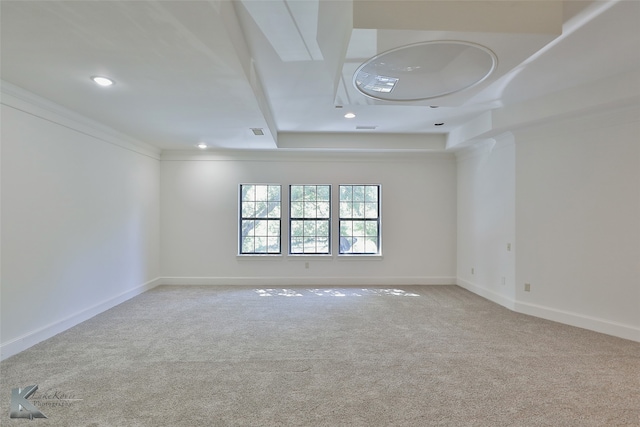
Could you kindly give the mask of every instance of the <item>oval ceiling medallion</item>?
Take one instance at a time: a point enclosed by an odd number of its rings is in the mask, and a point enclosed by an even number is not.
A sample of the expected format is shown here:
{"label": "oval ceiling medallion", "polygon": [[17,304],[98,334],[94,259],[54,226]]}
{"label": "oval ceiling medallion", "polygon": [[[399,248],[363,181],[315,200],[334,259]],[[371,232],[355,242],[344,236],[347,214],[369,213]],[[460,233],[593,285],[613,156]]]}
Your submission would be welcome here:
{"label": "oval ceiling medallion", "polygon": [[492,51],[480,45],[459,41],[430,41],[404,46],[387,51],[375,56],[358,67],[353,77],[353,83],[360,92],[369,97],[389,101],[414,101],[425,100],[452,94],[469,88],[485,80],[496,68],[497,58]]}

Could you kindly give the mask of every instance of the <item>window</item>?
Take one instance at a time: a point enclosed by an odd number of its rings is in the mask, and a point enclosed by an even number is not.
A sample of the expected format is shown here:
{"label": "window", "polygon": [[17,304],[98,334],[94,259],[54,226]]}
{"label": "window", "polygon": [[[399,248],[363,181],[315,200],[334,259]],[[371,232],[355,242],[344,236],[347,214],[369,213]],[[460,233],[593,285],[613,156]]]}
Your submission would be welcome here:
{"label": "window", "polygon": [[[359,185],[338,185],[339,217],[338,224],[332,224],[332,185],[289,185],[289,231],[288,254],[293,255],[330,255],[334,243],[340,255],[381,255],[380,185],[363,184]],[[281,184],[239,184],[239,255],[278,255],[282,253],[282,201]],[[332,244],[332,230],[334,226],[339,230],[339,240]]]}
{"label": "window", "polygon": [[339,197],[340,195],[339,220],[340,235],[339,254],[380,254],[380,185],[339,185]]}
{"label": "window", "polygon": [[330,226],[331,218],[331,185],[290,185],[290,231],[289,254],[331,254]]}
{"label": "window", "polygon": [[240,184],[240,244],[240,254],[281,254],[281,185],[247,184]]}

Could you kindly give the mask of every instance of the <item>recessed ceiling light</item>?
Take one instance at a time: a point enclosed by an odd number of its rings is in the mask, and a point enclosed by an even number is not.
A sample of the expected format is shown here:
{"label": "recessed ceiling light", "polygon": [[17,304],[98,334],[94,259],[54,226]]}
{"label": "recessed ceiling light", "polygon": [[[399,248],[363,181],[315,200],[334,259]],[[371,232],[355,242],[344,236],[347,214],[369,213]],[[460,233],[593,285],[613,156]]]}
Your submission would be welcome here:
{"label": "recessed ceiling light", "polygon": [[344,117],[349,119],[354,118],[357,116],[353,113],[351,112],[344,114]]}
{"label": "recessed ceiling light", "polygon": [[208,147],[206,143],[200,143],[196,146],[201,149],[206,149]]}
{"label": "recessed ceiling light", "polygon": [[101,86],[106,87],[107,87],[112,85],[116,83],[112,80],[108,78],[100,76],[92,76],[91,79],[92,81]]}

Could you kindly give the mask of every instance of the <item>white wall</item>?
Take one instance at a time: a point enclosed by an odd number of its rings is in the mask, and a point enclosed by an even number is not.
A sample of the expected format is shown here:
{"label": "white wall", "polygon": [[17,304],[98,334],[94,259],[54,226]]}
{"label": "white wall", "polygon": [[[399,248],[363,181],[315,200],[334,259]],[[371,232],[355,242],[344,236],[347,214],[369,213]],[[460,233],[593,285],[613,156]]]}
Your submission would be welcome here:
{"label": "white wall", "polygon": [[[161,243],[161,259],[163,282],[183,284],[201,283],[281,285],[294,284],[446,284],[455,282],[456,188],[455,158],[448,154],[361,154],[353,153],[331,154],[320,152],[304,155],[286,151],[277,153],[258,152],[230,155],[215,154],[195,156],[165,155],[161,163]],[[335,253],[330,257],[283,256],[269,257],[238,257],[238,187],[239,183],[279,183],[283,185],[315,183],[334,185],[335,196],[338,184],[374,183],[382,185],[382,258],[337,257]],[[286,226],[283,230],[283,248],[286,248]]]}
{"label": "white wall", "polygon": [[27,98],[37,99],[26,94],[22,99],[3,92],[2,104],[1,215],[2,225],[1,248],[1,338],[2,358],[7,357],[82,321],[155,285],[159,272],[159,160],[144,150],[138,150],[126,141],[70,118],[74,114],[42,101],[42,105],[31,104]]}
{"label": "white wall", "polygon": [[457,235],[457,284],[511,309],[515,306],[515,237],[515,147],[511,133],[477,144],[473,149],[457,153],[457,198],[458,212]]}
{"label": "white wall", "polygon": [[[636,107],[622,107],[580,117],[565,118],[505,134],[457,153],[458,206],[457,283],[469,290],[516,311],[630,339],[640,341],[640,110]],[[524,284],[530,284],[530,291],[525,293]]]}
{"label": "white wall", "polygon": [[[516,218],[517,254],[516,295],[519,311],[640,341],[640,110],[637,105],[631,108],[606,111],[597,115],[563,121],[516,134]],[[523,283],[531,283],[531,292],[524,292]]]}

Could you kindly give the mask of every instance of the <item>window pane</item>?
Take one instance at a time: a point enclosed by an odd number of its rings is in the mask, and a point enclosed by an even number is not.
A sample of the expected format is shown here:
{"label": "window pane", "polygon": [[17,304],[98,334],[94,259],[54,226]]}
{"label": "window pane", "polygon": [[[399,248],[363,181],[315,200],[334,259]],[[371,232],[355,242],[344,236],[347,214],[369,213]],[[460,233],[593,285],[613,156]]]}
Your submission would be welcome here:
{"label": "window pane", "polygon": [[280,194],[281,190],[280,186],[273,186],[273,185],[268,187],[268,200],[271,201],[276,202],[280,202],[281,200],[281,196]]}
{"label": "window pane", "polygon": [[376,253],[378,252],[377,243],[377,239],[375,238],[369,237],[365,239],[364,244],[364,252],[367,253]]}
{"label": "window pane", "polygon": [[267,235],[270,236],[275,237],[279,237],[280,235],[280,221],[273,220],[269,220],[268,222],[268,226]]}
{"label": "window pane", "polygon": [[353,202],[353,210],[352,217],[355,218],[364,218],[364,203],[357,202]]}
{"label": "window pane", "polygon": [[242,242],[242,252],[245,253],[250,253],[254,251],[254,238],[252,237],[243,237]]}
{"label": "window pane", "polygon": [[349,201],[353,200],[352,193],[352,186],[342,186],[341,184],[340,189],[340,201]]}
{"label": "window pane", "polygon": [[255,187],[252,185],[242,185],[242,200],[245,201],[254,201],[255,199]]}
{"label": "window pane", "polygon": [[352,222],[350,221],[341,221],[340,224],[340,235],[343,236],[349,236],[353,235]]}
{"label": "window pane", "polygon": [[317,217],[320,218],[329,218],[330,216],[330,202],[326,201],[328,202],[318,202],[317,205]]}
{"label": "window pane", "polygon": [[316,222],[314,221],[304,221],[304,235],[307,236],[315,236],[316,234]]}
{"label": "window pane", "polygon": [[266,185],[256,185],[255,188],[256,193],[255,200],[258,201],[267,201],[268,199],[268,186]]}
{"label": "window pane", "polygon": [[319,237],[317,240],[317,252],[320,253],[328,253],[329,251],[329,239],[324,237]]}
{"label": "window pane", "polygon": [[265,237],[255,237],[255,248],[254,252],[257,253],[266,253],[267,251],[267,238]]}
{"label": "window pane", "polygon": [[292,237],[291,240],[291,253],[303,253],[303,245],[304,239],[301,237]]}
{"label": "window pane", "polygon": [[376,186],[366,186],[365,193],[365,201],[372,202],[378,202],[378,187]]}
{"label": "window pane", "polygon": [[255,203],[255,215],[253,216],[260,218],[265,218],[267,217],[268,209],[268,203],[265,201],[260,201]]}
{"label": "window pane", "polygon": [[315,201],[316,199],[316,186],[308,185],[304,187],[304,200],[311,201]]}
{"label": "window pane", "polygon": [[291,186],[290,187],[290,200],[293,201],[301,201],[303,200],[304,190],[303,192],[304,187],[302,186],[297,185],[293,185]]}
{"label": "window pane", "polygon": [[294,220],[296,221],[291,221],[291,236],[300,237],[304,236],[304,221],[300,220]]}
{"label": "window pane", "polygon": [[304,216],[304,202],[291,202],[291,218],[303,218]]}
{"label": "window pane", "polygon": [[241,235],[244,236],[253,236],[254,234],[255,222],[254,220],[243,220],[241,226],[242,226]]}
{"label": "window pane", "polygon": [[377,203],[365,203],[365,218],[377,218],[378,216],[378,207]]}
{"label": "window pane", "polygon": [[353,235],[356,236],[364,236],[365,234],[365,222],[363,221],[353,221]]}
{"label": "window pane", "polygon": [[317,235],[319,236],[328,237],[330,228],[329,225],[329,221],[318,221],[317,226]]}
{"label": "window pane", "polygon": [[364,186],[353,186],[353,200],[356,201],[364,201]]}
{"label": "window pane", "polygon": [[352,237],[341,236],[340,239],[340,253],[351,253],[353,250],[353,246],[357,240],[356,238]]}
{"label": "window pane", "polygon": [[255,203],[253,202],[242,202],[242,214],[241,214],[243,218],[250,218],[255,216]]}
{"label": "window pane", "polygon": [[305,202],[304,203],[304,217],[307,218],[316,218],[317,214],[316,213],[316,203],[314,202],[307,201]]}
{"label": "window pane", "polygon": [[352,216],[352,204],[349,202],[340,202],[340,217],[345,218],[351,218]]}
{"label": "window pane", "polygon": [[280,202],[269,202],[268,205],[268,215],[266,215],[270,218],[279,218],[281,217],[280,208]]}
{"label": "window pane", "polygon": [[280,238],[279,236],[275,237],[276,236],[272,237],[267,237],[268,247],[268,252],[271,253],[280,253]]}
{"label": "window pane", "polygon": [[368,221],[366,224],[365,233],[368,236],[377,236],[378,234],[378,225],[376,220],[376,222],[372,221]]}
{"label": "window pane", "polygon": [[304,243],[304,253],[316,253],[316,243],[315,238],[305,238]]}
{"label": "window pane", "polygon": [[267,234],[267,221],[265,220],[259,220],[255,221],[255,235],[258,236],[266,236]]}
{"label": "window pane", "polygon": [[327,185],[317,186],[317,200],[320,201],[330,201],[330,186]]}

